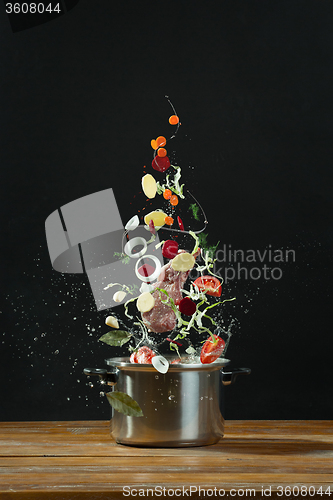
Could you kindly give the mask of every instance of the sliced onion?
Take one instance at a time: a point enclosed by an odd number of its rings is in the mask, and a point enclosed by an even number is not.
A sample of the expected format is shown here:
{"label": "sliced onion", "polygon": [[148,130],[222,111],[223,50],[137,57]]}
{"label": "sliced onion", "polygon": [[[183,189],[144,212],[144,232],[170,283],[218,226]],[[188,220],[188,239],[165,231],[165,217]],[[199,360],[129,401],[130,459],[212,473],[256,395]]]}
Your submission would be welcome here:
{"label": "sliced onion", "polygon": [[[130,239],[126,244],[124,248],[124,252],[130,257],[136,259],[144,255],[147,250],[147,243],[145,239],[141,237],[137,237]],[[143,247],[139,252],[133,253],[132,252],[132,251],[136,245],[143,245]]]}
{"label": "sliced onion", "polygon": [[155,369],[159,372],[163,374],[164,374],[168,371],[169,367],[169,363],[167,359],[165,357],[156,355],[152,358],[152,363]]}
{"label": "sliced onion", "polygon": [[127,231],[131,231],[137,228],[139,224],[139,219],[138,215],[135,215],[129,220],[125,226],[125,228]]}

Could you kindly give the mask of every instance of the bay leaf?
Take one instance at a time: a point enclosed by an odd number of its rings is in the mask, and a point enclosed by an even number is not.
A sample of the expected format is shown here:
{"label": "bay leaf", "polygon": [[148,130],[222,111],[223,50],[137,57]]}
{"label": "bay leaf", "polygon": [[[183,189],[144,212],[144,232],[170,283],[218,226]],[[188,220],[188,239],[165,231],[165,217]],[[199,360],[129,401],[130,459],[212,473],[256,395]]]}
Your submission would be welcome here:
{"label": "bay leaf", "polygon": [[107,398],[110,404],[114,409],[123,414],[129,416],[140,417],[144,415],[138,403],[132,398],[128,394],[118,391],[114,391],[106,394]]}
{"label": "bay leaf", "polygon": [[105,334],[101,337],[100,336],[99,340],[111,346],[121,346],[128,342],[131,337],[131,333],[121,330],[117,330],[115,331],[111,331]]}

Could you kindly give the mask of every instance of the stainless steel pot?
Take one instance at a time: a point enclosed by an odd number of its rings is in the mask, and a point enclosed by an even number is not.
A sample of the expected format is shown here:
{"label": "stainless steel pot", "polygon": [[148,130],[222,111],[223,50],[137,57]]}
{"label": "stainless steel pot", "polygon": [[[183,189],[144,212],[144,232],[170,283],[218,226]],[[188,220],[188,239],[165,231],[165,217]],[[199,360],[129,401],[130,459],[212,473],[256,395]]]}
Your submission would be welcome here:
{"label": "stainless steel pot", "polygon": [[111,433],[117,443],[136,446],[157,447],[180,447],[210,445],[218,442],[224,433],[224,420],[220,409],[222,400],[222,385],[228,385],[234,382],[238,374],[249,374],[251,370],[246,368],[223,370],[230,360],[220,358],[212,364],[170,364],[167,374],[158,373],[151,364],[138,364],[130,363],[128,358],[112,358],[105,361],[112,370],[87,368],[83,371],[87,375],[99,375],[101,379],[116,389],[129,395],[139,404],[143,412],[144,417],[130,417],[115,411],[111,420]]}

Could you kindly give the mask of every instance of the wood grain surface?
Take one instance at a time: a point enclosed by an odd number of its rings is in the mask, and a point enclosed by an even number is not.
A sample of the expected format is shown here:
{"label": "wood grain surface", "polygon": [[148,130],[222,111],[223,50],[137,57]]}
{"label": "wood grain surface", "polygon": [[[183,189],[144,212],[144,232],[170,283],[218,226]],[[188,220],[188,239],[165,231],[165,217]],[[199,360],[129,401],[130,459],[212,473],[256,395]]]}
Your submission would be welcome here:
{"label": "wood grain surface", "polygon": [[333,421],[227,421],[224,438],[216,445],[201,447],[156,449],[124,446],[116,444],[110,435],[108,421],[80,421],[76,422],[26,422],[0,423],[0,500],[15,499],[33,500],[46,499],[87,499],[91,500],[133,498],[225,498],[237,497],[268,498],[320,498],[324,500],[333,500]]}

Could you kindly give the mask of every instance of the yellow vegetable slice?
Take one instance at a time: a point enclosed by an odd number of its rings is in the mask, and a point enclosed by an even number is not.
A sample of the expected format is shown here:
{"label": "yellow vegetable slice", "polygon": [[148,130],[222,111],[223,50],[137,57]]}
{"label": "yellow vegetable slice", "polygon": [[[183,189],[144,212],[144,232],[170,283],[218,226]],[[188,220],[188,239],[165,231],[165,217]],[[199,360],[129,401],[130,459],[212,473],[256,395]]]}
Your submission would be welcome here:
{"label": "yellow vegetable slice", "polygon": [[165,217],[168,215],[161,211],[154,211],[152,212],[151,212],[145,216],[144,221],[146,225],[149,225],[150,220],[154,220],[153,221],[155,228],[163,226],[165,223]]}
{"label": "yellow vegetable slice", "polygon": [[142,177],[142,181],[141,181],[144,194],[150,199],[155,197],[157,190],[157,186],[156,181],[152,175],[150,174],[146,174],[146,175]]}
{"label": "yellow vegetable slice", "polygon": [[193,268],[195,263],[195,259],[192,254],[186,252],[184,253],[179,254],[171,260],[171,267],[176,271],[186,272],[187,271]]}
{"label": "yellow vegetable slice", "polygon": [[153,308],[155,304],[155,300],[153,296],[148,292],[143,292],[138,298],[136,303],[137,307],[138,310],[143,313],[149,311]]}

